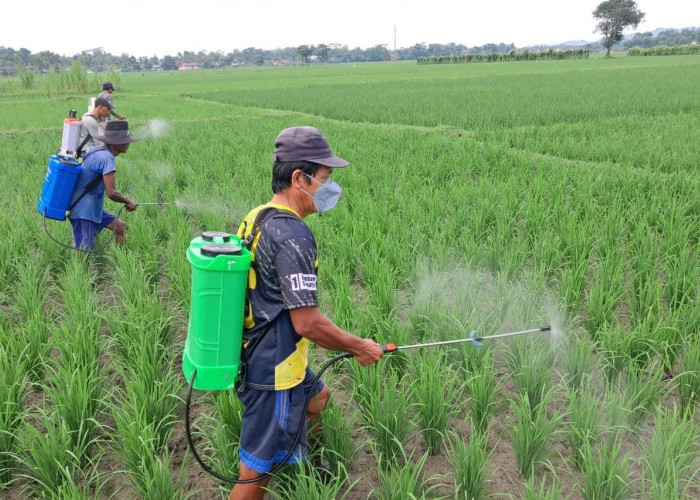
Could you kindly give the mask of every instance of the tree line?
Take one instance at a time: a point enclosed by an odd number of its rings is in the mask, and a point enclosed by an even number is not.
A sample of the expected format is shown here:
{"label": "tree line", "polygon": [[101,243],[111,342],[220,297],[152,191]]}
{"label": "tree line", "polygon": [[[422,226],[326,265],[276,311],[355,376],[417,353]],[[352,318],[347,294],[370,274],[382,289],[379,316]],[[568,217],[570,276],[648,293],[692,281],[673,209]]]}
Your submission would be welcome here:
{"label": "tree line", "polygon": [[[289,64],[344,63],[372,62],[394,60],[414,60],[431,57],[435,58],[484,54],[507,54],[516,50],[515,44],[493,43],[471,47],[461,44],[430,44],[420,43],[409,47],[390,50],[383,44],[365,49],[357,48],[352,49],[345,45],[333,44],[305,45],[269,50],[251,47],[241,50],[236,49],[230,52],[185,51],[162,57],[137,57],[127,54],[113,55],[100,48],[85,50],[72,56],[64,56],[48,51],[33,53],[25,48],[16,49],[0,46],[0,76],[15,76],[30,70],[36,74],[59,73],[69,70],[75,61],[91,72],[127,71],[176,70],[181,63],[195,63],[199,68],[206,69],[242,66],[259,66]],[[700,28],[687,28],[680,30],[664,31],[655,36],[651,33],[639,33],[619,43],[619,49],[626,50],[635,46],[646,48],[663,45],[667,46],[684,45],[700,42]],[[582,48],[592,51],[603,49],[602,41],[598,41],[587,45]],[[566,49],[570,47],[552,45],[535,47],[540,51],[550,48]]]}
{"label": "tree line", "polygon": [[471,54],[459,56],[436,57],[432,56],[428,57],[422,57],[417,59],[417,64],[450,64],[469,63],[492,62],[527,61],[553,60],[576,59],[589,59],[590,51],[586,49],[579,49],[557,50],[550,49],[546,51],[531,51],[525,50],[520,52],[512,51],[504,53]]}

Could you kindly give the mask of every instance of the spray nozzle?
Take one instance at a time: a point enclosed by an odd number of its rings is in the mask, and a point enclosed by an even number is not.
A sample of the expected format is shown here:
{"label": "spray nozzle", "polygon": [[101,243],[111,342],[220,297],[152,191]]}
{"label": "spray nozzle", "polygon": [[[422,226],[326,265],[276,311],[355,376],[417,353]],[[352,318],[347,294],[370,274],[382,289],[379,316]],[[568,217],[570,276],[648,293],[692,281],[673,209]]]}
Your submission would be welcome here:
{"label": "spray nozzle", "polygon": [[547,325],[540,327],[540,331],[550,331],[551,329],[551,325]]}
{"label": "spray nozzle", "polygon": [[471,339],[474,346],[476,350],[478,350],[482,347],[481,338],[482,337],[476,337],[477,330],[472,330],[470,333],[469,338]]}

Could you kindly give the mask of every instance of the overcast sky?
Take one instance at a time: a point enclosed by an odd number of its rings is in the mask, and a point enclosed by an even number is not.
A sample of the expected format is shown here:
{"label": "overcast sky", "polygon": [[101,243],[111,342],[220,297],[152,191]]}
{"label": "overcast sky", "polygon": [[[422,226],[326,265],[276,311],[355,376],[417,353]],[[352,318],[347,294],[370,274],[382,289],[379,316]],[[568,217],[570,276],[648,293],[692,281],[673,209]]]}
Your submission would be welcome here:
{"label": "overcast sky", "polygon": [[[593,33],[595,23],[591,13],[602,0],[311,0],[299,2],[284,0],[201,0],[197,1],[175,0],[4,0],[1,8],[0,46],[16,49],[24,47],[34,53],[47,50],[63,55],[74,55],[80,51],[100,47],[116,56],[125,53],[136,56],[173,55],[183,51],[230,51],[252,47],[266,49],[336,43],[352,48],[385,45],[389,49],[407,47],[420,43],[458,43],[473,47],[490,43],[513,43],[518,47],[540,44],[554,44],[570,40],[596,41],[601,35]],[[637,0],[637,5],[647,15],[636,31],[650,31],[657,28],[700,26],[700,0]]]}

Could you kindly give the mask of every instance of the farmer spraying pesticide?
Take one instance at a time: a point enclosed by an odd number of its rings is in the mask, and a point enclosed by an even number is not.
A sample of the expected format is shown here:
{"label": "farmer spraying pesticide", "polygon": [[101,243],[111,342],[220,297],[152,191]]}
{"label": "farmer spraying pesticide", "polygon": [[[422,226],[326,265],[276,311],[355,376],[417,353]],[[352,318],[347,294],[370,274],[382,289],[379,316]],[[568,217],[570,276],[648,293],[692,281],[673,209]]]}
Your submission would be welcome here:
{"label": "farmer spraying pesticide", "polygon": [[118,191],[116,187],[116,173],[115,158],[128,151],[130,144],[138,140],[130,135],[127,121],[111,121],[106,124],[104,134],[95,138],[105,146],[93,148],[83,157],[82,170],[78,178],[70,212],[68,217],[72,225],[75,247],[80,250],[91,251],[97,234],[105,228],[114,231],[117,244],[125,244],[125,225],[123,221],[103,209],[105,195],[113,201],[124,204],[126,211],[135,211],[137,206],[132,200]]}

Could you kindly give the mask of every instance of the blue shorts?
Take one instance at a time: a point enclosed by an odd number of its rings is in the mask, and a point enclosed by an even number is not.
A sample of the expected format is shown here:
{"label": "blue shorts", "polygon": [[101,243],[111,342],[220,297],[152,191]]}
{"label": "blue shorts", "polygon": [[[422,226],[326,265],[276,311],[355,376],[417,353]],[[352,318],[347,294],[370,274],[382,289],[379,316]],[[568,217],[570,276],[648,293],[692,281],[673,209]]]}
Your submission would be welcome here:
{"label": "blue shorts", "polygon": [[102,221],[98,223],[85,219],[70,219],[73,230],[74,242],[76,248],[87,250],[92,250],[96,236],[100,232],[111,224],[116,218],[115,216],[103,210],[102,215]]}
{"label": "blue shorts", "polygon": [[[268,472],[287,455],[298,431],[299,425],[303,421],[303,430],[295,451],[286,463],[293,464],[304,462],[307,449],[307,431],[305,418],[306,413],[304,404],[309,393],[315,374],[307,367],[305,378],[302,383],[290,389],[281,391],[252,389],[248,387],[237,394],[244,406],[239,452],[240,461],[246,466],[257,473]],[[313,396],[317,395],[325,385],[319,380],[312,390]]]}

